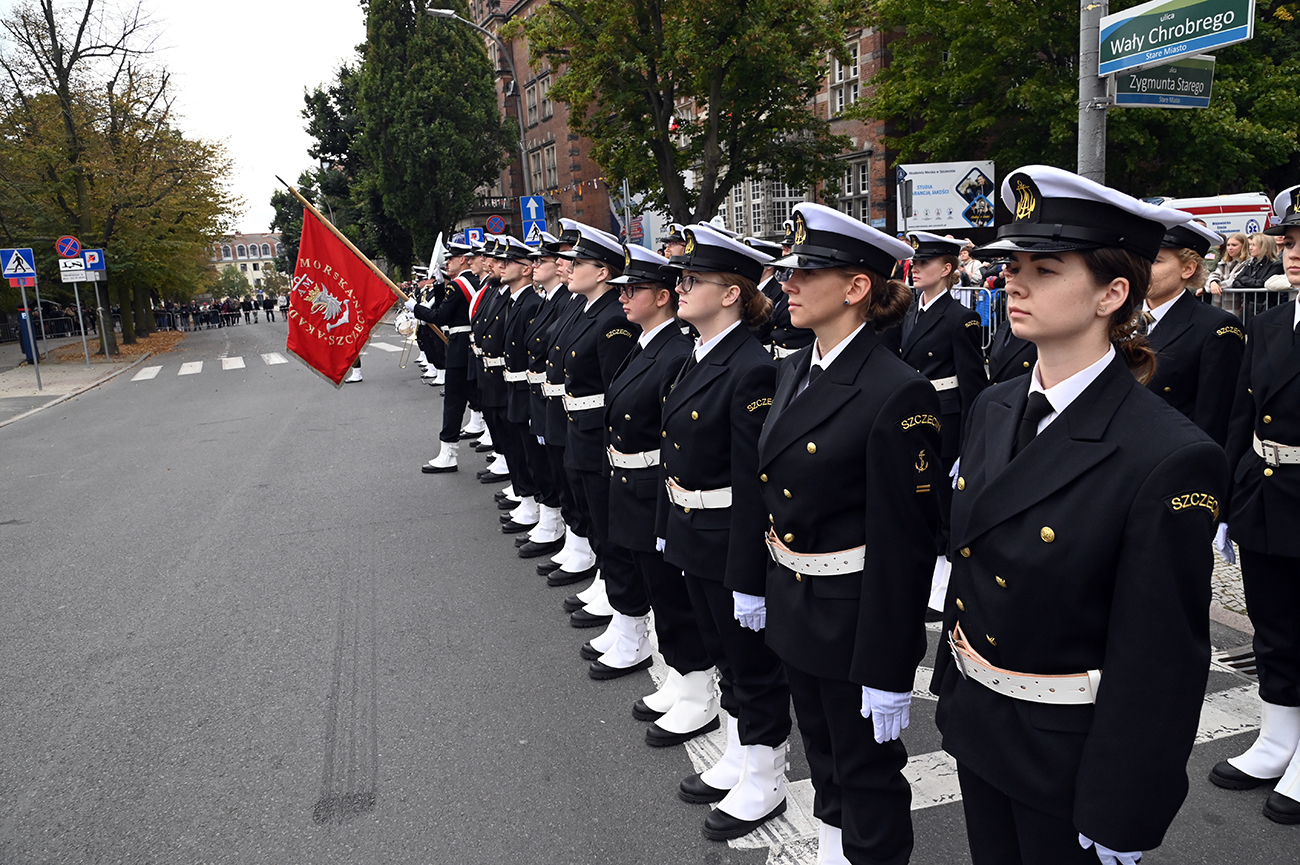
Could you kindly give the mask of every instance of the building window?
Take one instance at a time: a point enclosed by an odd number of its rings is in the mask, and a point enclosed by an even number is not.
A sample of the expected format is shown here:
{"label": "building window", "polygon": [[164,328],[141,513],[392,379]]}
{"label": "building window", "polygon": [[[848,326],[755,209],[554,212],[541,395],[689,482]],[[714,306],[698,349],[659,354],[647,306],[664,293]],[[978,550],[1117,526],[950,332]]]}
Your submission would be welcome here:
{"label": "building window", "polygon": [[858,165],[858,174],[859,178],[858,189],[859,193],[866,194],[869,192],[870,178],[870,164],[867,162],[863,162]]}
{"label": "building window", "polygon": [[252,265],[252,270],[256,272],[257,271],[259,271],[259,263],[255,261]]}
{"label": "building window", "polygon": [[275,245],[275,253],[277,256],[282,255],[283,249],[282,243],[278,242]]}
{"label": "building window", "polygon": [[530,127],[538,122],[538,96],[536,86],[529,86],[525,88],[526,116],[527,123]]}
{"label": "building window", "polygon": [[270,248],[268,244],[261,244],[261,256],[264,258],[270,258]]}
{"label": "building window", "polygon": [[246,272],[247,270],[247,264],[244,263],[240,263],[239,267],[241,272]]}
{"label": "building window", "polygon": [[[763,204],[761,198],[755,198],[751,204],[751,234],[755,236],[760,235],[762,231],[762,208]],[[754,193],[757,197],[759,193],[759,189],[756,183]]]}
{"label": "building window", "polygon": [[228,245],[223,245],[221,248],[221,255],[224,260],[228,260],[232,258],[231,247]]}
{"label": "building window", "polygon": [[870,161],[864,160],[845,165],[844,187],[841,191],[838,202],[841,211],[862,221],[871,224]]}
{"label": "building window", "polygon": [[551,144],[544,148],[543,153],[543,158],[545,174],[546,189],[554,189],[558,187],[558,175],[557,150],[555,145]]}
{"label": "building window", "polygon": [[554,112],[553,104],[549,97],[550,79],[549,74],[540,78],[537,85],[540,97],[540,113],[543,120],[552,117]]}
{"label": "building window", "polygon": [[262,279],[255,279],[254,282],[254,287],[256,288],[260,288],[262,283]]}
{"label": "building window", "polygon": [[734,223],[730,229],[741,234],[745,234],[744,221],[744,208],[743,204],[737,203],[734,207]]}
{"label": "building window", "polygon": [[246,248],[244,245],[238,245],[236,248],[236,257],[241,259],[247,257]]}
{"label": "building window", "polygon": [[542,190],[543,186],[542,153],[538,152],[534,152],[529,155],[531,182],[534,191]]}

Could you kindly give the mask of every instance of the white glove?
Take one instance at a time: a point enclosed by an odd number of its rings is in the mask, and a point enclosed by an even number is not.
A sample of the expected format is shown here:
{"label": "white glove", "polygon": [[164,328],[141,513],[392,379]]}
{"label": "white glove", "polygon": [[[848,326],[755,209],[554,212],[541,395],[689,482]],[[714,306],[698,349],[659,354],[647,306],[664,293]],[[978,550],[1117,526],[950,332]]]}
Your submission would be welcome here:
{"label": "white glove", "polygon": [[862,690],[862,704],[861,713],[864,718],[869,718],[873,721],[874,737],[877,742],[882,743],[900,738],[902,730],[910,725],[910,712],[911,692],[891,692],[874,689],[864,686]]}
{"label": "white glove", "polygon": [[414,299],[408,298],[404,304],[405,307],[408,312],[412,312],[417,304]]}
{"label": "white glove", "polygon": [[661,553],[665,551],[666,545],[666,541],[662,538],[656,537],[655,541],[656,551]]}
{"label": "white glove", "polygon": [[1225,523],[1219,523],[1214,542],[1214,546],[1223,560],[1228,564],[1236,564],[1236,555],[1230,539],[1228,535],[1228,525]]}
{"label": "white glove", "polygon": [[755,631],[759,631],[765,629],[766,617],[766,606],[765,597],[751,595],[739,592],[733,591],[734,617],[743,627]]}
{"label": "white glove", "polygon": [[959,476],[960,460],[960,456],[955,462],[949,474],[951,481],[952,488],[956,489],[958,474]]}
{"label": "white glove", "polygon": [[1095,846],[1096,853],[1102,865],[1135,865],[1142,860],[1142,852],[1117,852],[1092,841],[1080,832],[1078,841],[1083,849]]}
{"label": "white glove", "polygon": [[540,436],[536,436],[539,445],[545,446],[546,442],[545,443],[544,437]]}

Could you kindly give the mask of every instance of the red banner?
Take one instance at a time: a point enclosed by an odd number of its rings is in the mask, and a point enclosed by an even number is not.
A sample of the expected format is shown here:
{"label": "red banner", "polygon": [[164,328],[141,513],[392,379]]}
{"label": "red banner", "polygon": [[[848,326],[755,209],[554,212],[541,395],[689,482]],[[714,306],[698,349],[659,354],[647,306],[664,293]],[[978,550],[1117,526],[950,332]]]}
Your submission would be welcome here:
{"label": "red banner", "polygon": [[396,297],[368,266],[308,210],[303,215],[303,227],[290,298],[287,350],[338,386],[358,357],[372,330],[385,312],[393,306]]}

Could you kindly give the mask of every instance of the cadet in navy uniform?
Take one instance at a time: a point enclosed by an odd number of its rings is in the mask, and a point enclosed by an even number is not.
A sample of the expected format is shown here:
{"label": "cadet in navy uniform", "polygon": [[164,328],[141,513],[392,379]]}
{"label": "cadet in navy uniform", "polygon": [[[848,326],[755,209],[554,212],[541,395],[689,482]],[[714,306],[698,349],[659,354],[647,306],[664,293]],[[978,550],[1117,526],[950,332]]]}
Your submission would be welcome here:
{"label": "cadet in navy uniform", "polygon": [[488,469],[477,474],[481,482],[490,483],[509,480],[506,452],[500,443],[504,438],[501,426],[506,400],[504,380],[501,374],[504,367],[504,359],[501,355],[503,320],[500,313],[508,302],[509,293],[501,281],[500,261],[497,257],[498,240],[493,239],[478,256],[486,262],[484,286],[471,313],[471,332],[478,361],[475,380],[478,400],[492,445],[498,455]]}
{"label": "cadet in navy uniform", "polygon": [[468,266],[468,256],[474,251],[471,246],[454,242],[447,247],[451,256],[447,263],[449,273],[456,273],[439,302],[432,309],[408,301],[407,306],[417,319],[437,325],[447,335],[446,360],[443,400],[443,424],[439,434],[440,450],[438,455],[420,469],[426,473],[457,472],[460,432],[469,395],[467,368],[470,361],[469,338],[469,310],[479,290],[478,280]]}
{"label": "cadet in navy uniform", "polygon": [[1157,355],[1156,373],[1146,386],[1195,423],[1222,446],[1226,445],[1228,425],[1245,341],[1242,323],[1231,313],[1199,301],[1195,292],[1205,285],[1206,273],[1203,259],[1207,251],[1221,241],[1218,234],[1191,220],[1166,232],[1159,255],[1152,268],[1151,284],[1142,313],[1148,342]]}
{"label": "cadet in navy uniform", "polygon": [[[640,328],[626,321],[616,288],[608,281],[621,274],[625,256],[621,244],[609,234],[585,225],[578,225],[580,237],[573,249],[563,254],[573,263],[569,287],[583,307],[557,338],[564,377],[563,402],[567,416],[565,466],[576,505],[590,530],[587,538],[596,557],[596,568],[603,568],[604,543],[608,533],[609,464],[605,449],[604,420],[605,392],[640,334]],[[580,627],[604,624],[613,613],[602,615],[581,608],[573,613],[570,623]]]}
{"label": "cadet in navy uniform", "polygon": [[759,468],[764,508],[772,515],[767,542],[772,559],[767,566],[767,643],[784,662],[815,791],[814,813],[820,821],[818,863],[905,863],[913,850],[909,785],[902,773],[908,755],[899,735],[908,722],[912,683],[926,647],[925,616],[940,512],[936,488],[947,481],[936,455],[940,449],[939,398],[927,379],[881,345],[877,334],[900,321],[912,299],[907,285],[887,279],[897,259],[910,257],[910,246],[829,207],[804,202],[795,206],[796,238],[791,255],[778,261],[793,323],[814,330],[815,342],[782,365],[774,401],[759,441]]}
{"label": "cadet in navy uniform", "polygon": [[[1209,779],[1223,788],[1248,789],[1278,780],[1264,805],[1264,815],[1279,823],[1300,824],[1300,532],[1300,357],[1300,305],[1294,300],[1252,317],[1228,435],[1227,455],[1235,474],[1226,530],[1239,546],[1247,607],[1255,629],[1254,646],[1259,676],[1262,722],[1258,739],[1247,752],[1215,766]],[[1265,231],[1281,238],[1283,272],[1293,289],[1300,288],[1300,185],[1277,195],[1273,209],[1280,222]]]}
{"label": "cadet in navy uniform", "polygon": [[658,502],[657,536],[665,541],[665,561],[684,569],[687,588],[705,647],[720,672],[722,708],[727,711],[729,731],[727,749],[716,765],[683,781],[678,794],[689,803],[720,802],[705,820],[704,835],[717,841],[741,836],[784,811],[786,747],[790,725],[788,688],[780,661],[761,636],[763,596],[766,590],[763,538],[767,523],[760,496],[756,444],[774,394],[776,365],[749,330],[769,315],[771,303],[756,287],[767,257],[707,225],[686,227],[686,246],[672,264],[684,272],[678,284],[679,315],[701,334],[664,404],[661,457],[667,495]]}
{"label": "cadet in navy uniform", "polygon": [[[811,330],[793,325],[788,307],[788,299],[778,283],[769,283],[767,292],[774,305],[762,341],[770,347],[774,357],[779,360],[789,356],[812,343],[814,335]],[[794,242],[795,232],[793,220],[787,220],[783,226],[785,232],[781,245],[782,254],[788,254]]]}
{"label": "cadet in navy uniform", "polygon": [[500,426],[505,439],[497,449],[506,455],[510,470],[512,492],[520,502],[502,521],[502,532],[510,534],[528,531],[539,525],[541,488],[536,471],[547,472],[544,451],[529,455],[529,447],[536,451],[540,447],[529,431],[529,393],[527,379],[528,358],[525,332],[542,302],[532,282],[533,265],[531,248],[516,238],[504,235],[499,241],[499,256],[502,260],[502,277],[509,290],[509,297],[499,314],[502,318],[499,349],[504,363],[501,368],[506,404],[500,418]]}
{"label": "cadet in navy uniform", "polygon": [[1228,472],[1222,450],[1204,432],[1143,387],[1156,359],[1137,330],[1138,316],[1164,233],[1189,215],[1145,203],[1058,168],[1032,165],[1010,173],[1001,193],[1015,219],[988,250],[1011,254],[1006,291],[1011,327],[1039,348],[1033,374],[991,387],[977,400],[968,419],[951,515],[953,569],[932,688],[939,694],[937,718],[945,749],[956,758],[973,863],[1132,863],[1159,844],[1187,794],[1186,766],[1196,735],[1208,672],[1211,541],[1227,490]]}
{"label": "cadet in navy uniform", "polygon": [[1033,343],[1015,336],[1009,322],[1004,322],[993,338],[988,357],[988,368],[990,384],[995,384],[1015,378],[1022,375],[1028,375],[1037,359],[1037,348]]}

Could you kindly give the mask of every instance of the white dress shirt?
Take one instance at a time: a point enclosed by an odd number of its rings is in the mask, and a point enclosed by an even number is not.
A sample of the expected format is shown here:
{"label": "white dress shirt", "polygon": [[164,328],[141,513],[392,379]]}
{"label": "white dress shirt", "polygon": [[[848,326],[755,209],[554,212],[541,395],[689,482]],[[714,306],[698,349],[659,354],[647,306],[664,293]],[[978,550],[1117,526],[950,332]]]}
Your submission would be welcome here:
{"label": "white dress shirt", "polygon": [[1039,421],[1037,431],[1038,435],[1065,410],[1102,372],[1109,364],[1116,354],[1115,345],[1110,345],[1107,352],[1101,359],[1050,388],[1044,388],[1040,381],[1038,364],[1036,361],[1030,383],[1029,393],[1040,392],[1045,395],[1054,410]]}

